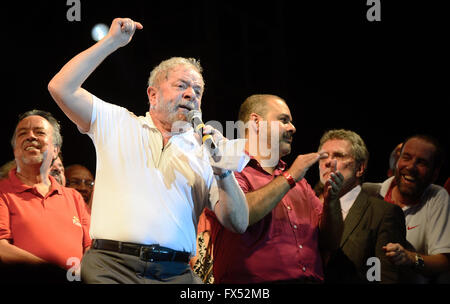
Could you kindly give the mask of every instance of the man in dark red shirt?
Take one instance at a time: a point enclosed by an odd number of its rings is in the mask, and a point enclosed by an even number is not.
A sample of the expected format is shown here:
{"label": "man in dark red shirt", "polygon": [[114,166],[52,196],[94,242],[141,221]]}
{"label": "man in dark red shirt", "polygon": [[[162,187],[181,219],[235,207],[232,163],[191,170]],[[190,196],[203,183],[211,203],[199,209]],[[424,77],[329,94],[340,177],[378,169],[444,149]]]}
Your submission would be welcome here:
{"label": "man in dark red shirt", "polygon": [[325,186],[325,201],[323,205],[315,195],[314,191],[303,177],[309,167],[318,161],[321,156],[318,152],[298,156],[290,168],[280,158],[290,153],[292,140],[295,129],[288,106],[283,99],[272,95],[252,95],[241,105],[239,119],[248,125],[245,136],[248,139],[246,149],[252,158],[243,172],[234,174],[245,194],[249,207],[249,227],[244,234],[232,233],[219,224],[211,212],[205,212],[211,223],[211,238],[213,242],[214,270],[214,283],[233,283],[322,282],[323,278],[322,258],[319,247],[325,252],[332,250],[338,246],[342,230],[342,220],[339,202],[336,197],[342,183],[342,175],[335,172]]}

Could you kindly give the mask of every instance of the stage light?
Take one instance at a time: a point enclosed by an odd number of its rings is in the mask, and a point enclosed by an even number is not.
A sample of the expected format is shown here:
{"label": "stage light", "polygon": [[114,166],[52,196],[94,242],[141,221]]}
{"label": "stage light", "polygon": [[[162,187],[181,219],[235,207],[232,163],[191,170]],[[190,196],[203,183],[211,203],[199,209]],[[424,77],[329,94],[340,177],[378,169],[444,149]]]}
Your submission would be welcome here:
{"label": "stage light", "polygon": [[97,24],[93,27],[91,32],[91,36],[93,40],[98,41],[105,37],[109,30],[109,27],[106,25],[102,23],[98,23],[100,24]]}

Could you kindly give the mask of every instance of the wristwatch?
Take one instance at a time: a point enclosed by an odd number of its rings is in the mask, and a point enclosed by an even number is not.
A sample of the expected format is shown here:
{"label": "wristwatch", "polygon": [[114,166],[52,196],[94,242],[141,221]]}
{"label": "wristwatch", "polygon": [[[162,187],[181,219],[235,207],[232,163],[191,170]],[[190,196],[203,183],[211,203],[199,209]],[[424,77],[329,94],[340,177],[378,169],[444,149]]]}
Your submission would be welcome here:
{"label": "wristwatch", "polygon": [[415,254],[415,259],[414,268],[417,270],[423,270],[425,265],[423,257],[420,254],[416,253]]}
{"label": "wristwatch", "polygon": [[232,174],[232,171],[230,170],[228,170],[223,173],[219,175],[215,175],[216,180],[222,180],[226,178],[227,177]]}

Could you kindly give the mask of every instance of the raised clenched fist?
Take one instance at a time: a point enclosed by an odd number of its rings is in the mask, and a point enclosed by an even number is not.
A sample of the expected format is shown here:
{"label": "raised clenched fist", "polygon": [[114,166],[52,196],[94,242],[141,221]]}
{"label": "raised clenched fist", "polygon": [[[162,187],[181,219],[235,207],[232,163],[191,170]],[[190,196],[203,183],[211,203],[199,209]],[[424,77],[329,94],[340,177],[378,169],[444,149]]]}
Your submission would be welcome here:
{"label": "raised clenched fist", "polygon": [[111,39],[116,44],[117,48],[122,47],[128,44],[131,40],[137,28],[138,30],[143,29],[143,25],[140,23],[133,20],[129,18],[115,18],[112,23],[108,33],[105,38]]}

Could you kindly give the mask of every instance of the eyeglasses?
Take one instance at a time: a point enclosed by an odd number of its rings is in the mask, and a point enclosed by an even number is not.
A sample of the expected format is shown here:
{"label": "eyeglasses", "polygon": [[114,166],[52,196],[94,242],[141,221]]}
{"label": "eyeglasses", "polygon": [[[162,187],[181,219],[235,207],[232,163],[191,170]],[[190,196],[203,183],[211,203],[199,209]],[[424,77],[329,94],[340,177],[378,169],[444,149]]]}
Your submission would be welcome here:
{"label": "eyeglasses", "polygon": [[66,183],[68,187],[73,186],[79,186],[82,184],[83,184],[88,187],[92,188],[94,185],[94,181],[89,179],[68,179]]}
{"label": "eyeglasses", "polygon": [[63,170],[56,169],[52,169],[49,174],[55,177],[58,176],[60,176],[61,174],[65,174],[61,171]]}

